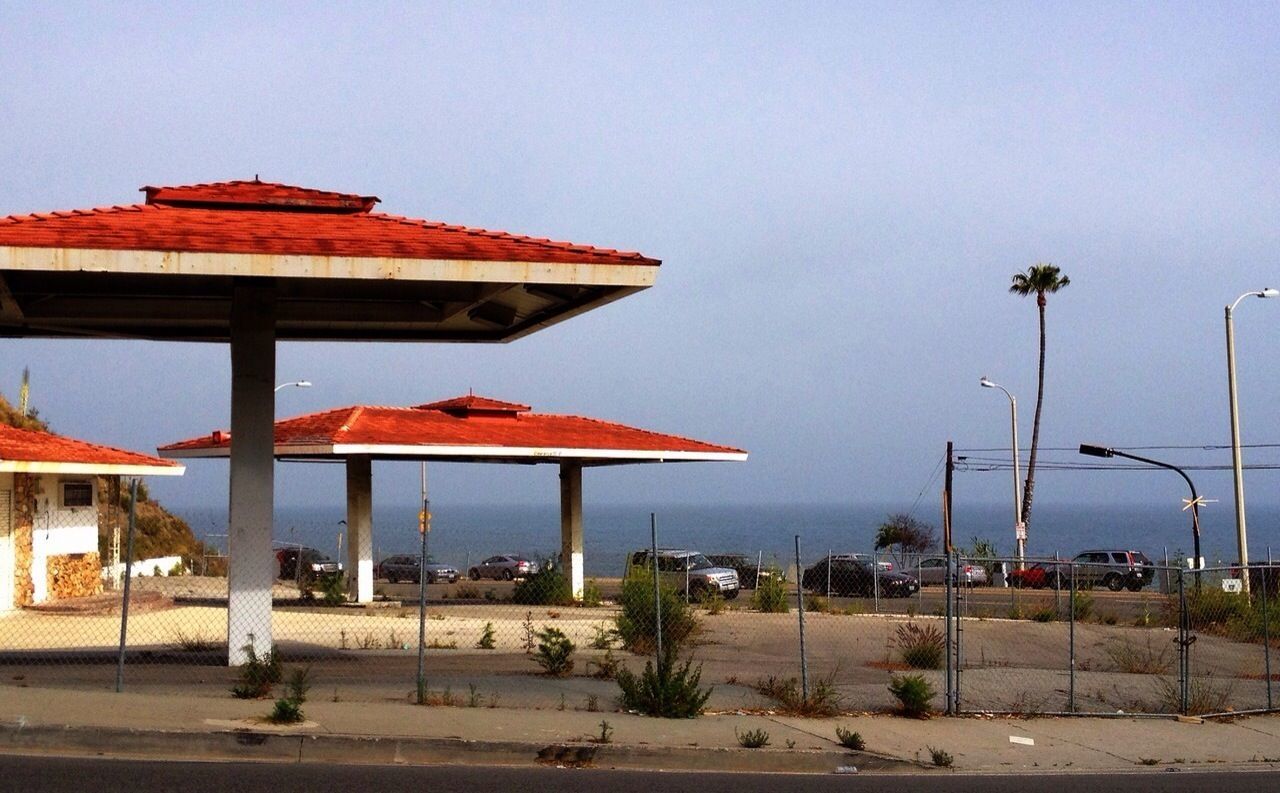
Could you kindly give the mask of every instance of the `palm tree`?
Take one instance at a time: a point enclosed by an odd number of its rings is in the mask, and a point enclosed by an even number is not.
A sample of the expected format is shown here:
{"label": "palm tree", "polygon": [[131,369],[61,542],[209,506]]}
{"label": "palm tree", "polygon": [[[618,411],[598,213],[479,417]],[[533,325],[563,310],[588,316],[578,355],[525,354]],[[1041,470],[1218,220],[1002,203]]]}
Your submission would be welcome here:
{"label": "palm tree", "polygon": [[1009,291],[1020,296],[1035,294],[1039,315],[1039,358],[1037,395],[1032,438],[1022,502],[1020,519],[1024,525],[1029,524],[1033,496],[1035,469],[1042,410],[1046,345],[1045,320],[1046,295],[1057,292],[1070,284],[1070,279],[1061,273],[1060,267],[1047,263],[1038,263],[1028,268],[1026,272],[1013,274]]}

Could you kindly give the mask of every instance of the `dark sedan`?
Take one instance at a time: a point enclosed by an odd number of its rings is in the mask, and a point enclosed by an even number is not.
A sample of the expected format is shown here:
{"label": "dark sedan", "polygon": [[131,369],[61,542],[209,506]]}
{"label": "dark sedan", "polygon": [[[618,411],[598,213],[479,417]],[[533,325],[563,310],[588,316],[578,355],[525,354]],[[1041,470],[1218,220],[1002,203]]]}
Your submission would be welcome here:
{"label": "dark sedan", "polygon": [[752,557],[741,554],[712,554],[707,557],[709,561],[717,566],[735,570],[738,576],[740,588],[747,589],[754,589],[758,578],[762,581],[776,575],[785,579],[785,575],[773,564],[758,565],[758,557]]}
{"label": "dark sedan", "polygon": [[833,595],[871,597],[877,594],[882,597],[908,597],[919,590],[919,583],[913,576],[879,569],[873,574],[870,563],[850,558],[825,558],[803,571],[802,585],[805,589],[824,595],[829,589]]}

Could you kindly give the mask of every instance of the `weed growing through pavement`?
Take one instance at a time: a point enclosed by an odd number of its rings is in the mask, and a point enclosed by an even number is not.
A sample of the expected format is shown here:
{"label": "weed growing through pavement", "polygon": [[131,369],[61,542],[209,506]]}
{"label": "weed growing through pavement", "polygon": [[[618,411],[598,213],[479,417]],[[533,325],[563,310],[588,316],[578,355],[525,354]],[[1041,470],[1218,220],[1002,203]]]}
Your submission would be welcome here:
{"label": "weed growing through pavement", "polygon": [[247,645],[243,648],[249,659],[239,667],[239,680],[231,691],[236,698],[247,699],[260,699],[269,696],[274,685],[281,681],[283,674],[282,662],[274,646],[261,657],[257,656],[252,645]]}
{"label": "weed growing through pavement", "polygon": [[903,660],[909,667],[917,669],[937,669],[941,667],[945,650],[945,640],[941,631],[933,625],[922,626],[912,621],[897,626],[893,642]]}
{"label": "weed growing through pavement", "polygon": [[1116,671],[1131,674],[1163,675],[1167,673],[1171,664],[1171,649],[1163,644],[1153,645],[1152,636],[1148,634],[1145,638],[1145,644],[1140,644],[1127,638],[1111,638],[1105,646],[1104,651]]}
{"label": "weed growing through pavement", "polygon": [[865,749],[865,741],[858,731],[849,731],[841,725],[837,725],[836,730],[836,735],[840,744],[846,748],[856,751],[861,751]]}
{"label": "weed growing through pavement", "polygon": [[496,645],[495,638],[495,631],[492,622],[486,622],[482,635],[476,643],[476,648],[481,649],[490,650],[494,649]]}
{"label": "weed growing through pavement", "polygon": [[601,744],[607,744],[612,742],[612,737],[614,729],[610,723],[606,720],[602,720],[599,725],[601,730],[599,736],[592,739],[593,742]]}
{"label": "weed growing through pavement", "polygon": [[532,654],[537,645],[537,633],[533,626],[532,615],[532,611],[527,611],[525,619],[522,623],[523,641],[524,650],[526,654]]}
{"label": "weed growing through pavement", "polygon": [[927,746],[932,761],[936,766],[943,767],[952,767],[954,759],[952,755],[943,749]]}
{"label": "weed growing through pavement", "polygon": [[761,728],[741,732],[735,727],[734,732],[739,744],[745,748],[761,748],[769,744],[770,740],[769,733]]}
{"label": "weed growing through pavement", "polygon": [[469,691],[467,707],[474,708],[479,708],[482,702],[482,697],[477,687],[474,683],[468,683]]}
{"label": "weed growing through pavement", "polygon": [[197,634],[187,634],[180,628],[174,632],[174,645],[180,650],[186,652],[203,652],[213,650],[219,645],[214,639],[205,637]]}
{"label": "weed growing through pavement", "polygon": [[544,626],[536,635],[538,640],[537,651],[534,659],[543,669],[547,675],[562,677],[571,674],[574,667],[572,655],[576,647],[563,631],[557,628]]}
{"label": "weed growing through pavement", "polygon": [[611,648],[618,637],[618,633],[615,629],[607,627],[606,623],[600,623],[593,627],[594,633],[589,645],[592,649],[601,650],[607,650]]}
{"label": "weed growing through pavement", "polygon": [[843,702],[843,697],[834,684],[835,672],[823,678],[817,678],[811,681],[807,699],[804,695],[800,683],[795,677],[783,678],[772,676],[758,680],[754,687],[758,693],[773,699],[778,703],[778,711],[788,715],[814,717],[832,716],[839,713]]}

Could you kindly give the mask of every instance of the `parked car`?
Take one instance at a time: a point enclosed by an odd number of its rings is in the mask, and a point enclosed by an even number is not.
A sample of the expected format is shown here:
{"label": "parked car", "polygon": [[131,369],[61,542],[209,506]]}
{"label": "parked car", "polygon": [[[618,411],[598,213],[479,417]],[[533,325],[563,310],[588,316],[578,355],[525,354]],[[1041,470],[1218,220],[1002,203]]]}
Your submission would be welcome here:
{"label": "parked car", "polygon": [[785,581],[785,574],[775,565],[758,564],[758,559],[741,554],[713,554],[707,556],[708,560],[717,567],[733,569],[737,573],[740,589],[755,589],[758,580],[763,581],[776,575]]}
{"label": "parked car", "polygon": [[[697,551],[684,549],[657,549],[657,561],[659,578],[662,583],[691,598],[698,598],[706,593],[717,592],[727,599],[736,599],[740,589],[740,581],[737,571],[730,567],[718,566],[707,557]],[[652,575],[652,555],[650,551],[640,550],[628,554],[624,575]]]}
{"label": "parked car", "polygon": [[[850,553],[846,554],[835,554],[830,557],[833,560],[853,560],[865,563],[870,564],[872,560],[872,555],[863,553]],[[876,565],[883,571],[890,571],[894,570],[894,563],[890,560],[878,557],[876,557]]]}
{"label": "parked car", "polygon": [[879,567],[873,568],[869,561],[841,556],[834,556],[829,560],[825,557],[804,571],[801,585],[807,590],[825,594],[830,580],[830,591],[835,595],[871,597],[877,593],[883,597],[907,597],[919,590],[919,582],[912,576],[901,573],[889,571]]}
{"label": "parked car", "polygon": [[[394,555],[385,559],[375,567],[375,578],[384,578],[392,584],[400,581],[419,582],[419,557],[415,555]],[[427,576],[427,583],[436,583],[440,582],[455,583],[459,577],[459,572],[451,566],[434,562],[429,555],[425,569]]]}
{"label": "parked car", "polygon": [[512,580],[516,578],[523,578],[537,574],[540,568],[538,564],[522,556],[506,554],[490,557],[471,567],[468,572],[470,579],[474,581],[484,578],[499,580]]}
{"label": "parked car", "polygon": [[1012,569],[1005,575],[1010,587],[1042,589],[1040,588],[1065,589],[1070,587],[1070,574],[1069,567],[1063,562],[1037,562],[1021,570]]}
{"label": "parked car", "polygon": [[1077,588],[1088,588],[1101,584],[1114,592],[1125,588],[1136,592],[1154,580],[1155,569],[1151,561],[1141,551],[1127,550],[1091,550],[1080,553],[1073,559]]}
{"label": "parked car", "polygon": [[[915,572],[921,585],[945,585],[945,575],[948,561],[943,557],[936,557],[921,560]],[[988,585],[989,581],[987,570],[983,566],[974,564],[965,563],[955,566],[953,582],[970,586]]]}
{"label": "parked car", "polygon": [[314,548],[304,547],[288,547],[277,550],[276,555],[279,574],[279,578],[293,580],[299,578],[299,557],[301,556],[302,567],[301,571],[303,576],[313,578],[325,575],[341,572],[343,568],[342,564],[331,559]]}

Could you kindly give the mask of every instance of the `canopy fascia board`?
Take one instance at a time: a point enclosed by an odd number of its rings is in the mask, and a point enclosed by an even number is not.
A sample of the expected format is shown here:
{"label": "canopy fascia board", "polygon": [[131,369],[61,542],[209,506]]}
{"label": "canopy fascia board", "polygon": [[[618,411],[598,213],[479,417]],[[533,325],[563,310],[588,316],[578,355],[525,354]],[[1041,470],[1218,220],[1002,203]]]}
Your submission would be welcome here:
{"label": "canopy fascia board", "polygon": [[[521,459],[531,461],[596,460],[648,462],[671,461],[716,461],[739,462],[748,460],[748,453],[565,448],[527,447],[488,447],[432,445],[335,444],[331,445],[276,445],[274,454],[278,457],[343,457],[352,456],[389,457],[404,459],[433,458],[472,458],[479,463],[490,457],[496,460]],[[159,456],[167,458],[224,458],[230,456],[229,447],[184,450],[159,450]]]}
{"label": "canopy fascia board", "polygon": [[38,474],[93,475],[144,476],[183,476],[186,467],[181,465],[169,466],[125,465],[83,463],[22,461],[0,460],[0,472],[8,472]]}
{"label": "canopy fascia board", "polygon": [[397,280],[529,284],[554,284],[646,288],[654,284],[659,265],[504,261],[232,253],[0,246],[0,269],[20,271],[76,271],[150,275],[184,275],[250,277]]}

